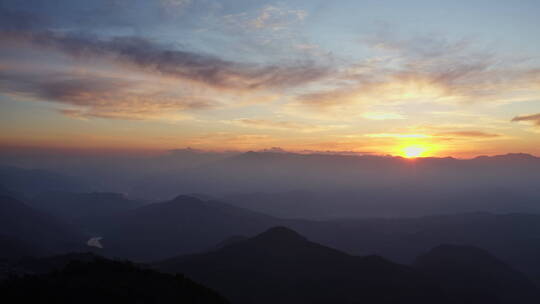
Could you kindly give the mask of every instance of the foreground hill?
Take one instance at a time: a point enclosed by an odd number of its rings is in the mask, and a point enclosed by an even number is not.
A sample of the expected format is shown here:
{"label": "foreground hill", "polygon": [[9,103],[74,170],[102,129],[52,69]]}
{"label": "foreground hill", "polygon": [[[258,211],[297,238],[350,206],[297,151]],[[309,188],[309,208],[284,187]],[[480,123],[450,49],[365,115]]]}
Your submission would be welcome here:
{"label": "foreground hill", "polygon": [[453,302],[458,303],[538,303],[540,299],[540,293],[534,284],[524,275],[516,271],[484,250],[469,246],[441,245],[434,248],[427,253],[417,258],[414,264],[415,268],[427,275],[444,288],[446,293]]}
{"label": "foreground hill", "polygon": [[84,247],[86,239],[77,229],[47,214],[34,209],[19,200],[6,196],[0,196],[0,240],[4,246],[0,247],[0,257],[16,257],[22,254],[31,254],[35,255],[48,254],[56,254],[74,250],[78,250]]}
{"label": "foreground hill", "polygon": [[357,257],[309,241],[292,230],[282,227],[276,227],[247,240],[239,240],[214,251],[206,253],[184,256],[167,260],[156,264],[156,268],[164,271],[184,273],[196,280],[219,291],[236,303],[445,303],[440,290],[421,275],[407,267],[395,264],[377,256]]}
{"label": "foreground hill", "polygon": [[140,268],[129,262],[118,262],[95,257],[90,261],[77,259],[73,260],[59,270],[45,274],[33,275],[9,279],[0,283],[0,293],[4,301],[16,303],[146,303],[165,303],[224,304],[229,302],[215,292],[180,275],[170,275]]}

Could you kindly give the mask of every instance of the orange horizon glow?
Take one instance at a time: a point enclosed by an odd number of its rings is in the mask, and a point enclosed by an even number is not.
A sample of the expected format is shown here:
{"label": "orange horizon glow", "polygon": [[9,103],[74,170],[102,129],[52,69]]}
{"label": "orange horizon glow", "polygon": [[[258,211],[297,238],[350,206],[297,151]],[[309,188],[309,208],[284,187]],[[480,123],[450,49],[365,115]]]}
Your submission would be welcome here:
{"label": "orange horizon glow", "polygon": [[[271,150],[272,146],[234,147],[229,147],[225,146],[221,147],[203,145],[167,146],[124,146],[126,147],[103,145],[86,146],[66,145],[38,145],[4,144],[0,143],[0,149],[3,154],[31,155],[35,154],[43,155],[48,154],[90,156],[103,156],[107,155],[114,156],[155,156],[168,154],[172,150],[192,149],[198,151],[216,153],[241,153],[251,151],[264,151]],[[539,153],[529,153],[517,150],[485,151],[478,150],[462,151],[447,148],[424,142],[406,142],[387,147],[364,153],[365,149],[333,149],[323,146],[312,146],[308,149],[293,146],[289,147],[285,146],[281,147],[284,151],[291,153],[304,154],[315,154],[320,153],[342,155],[362,155],[402,157],[408,159],[424,158],[429,157],[441,158],[450,157],[458,159],[471,159],[480,156],[489,156],[502,155],[512,153],[525,153],[540,157]]]}

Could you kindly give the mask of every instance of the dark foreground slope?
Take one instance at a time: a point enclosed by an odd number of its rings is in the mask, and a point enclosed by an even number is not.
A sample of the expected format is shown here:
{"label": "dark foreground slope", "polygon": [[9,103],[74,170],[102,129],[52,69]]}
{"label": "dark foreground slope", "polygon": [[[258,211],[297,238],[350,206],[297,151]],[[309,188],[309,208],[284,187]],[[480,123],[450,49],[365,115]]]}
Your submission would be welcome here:
{"label": "dark foreground slope", "polygon": [[180,275],[163,274],[152,270],[142,269],[129,262],[120,262],[108,260],[101,258],[95,258],[90,261],[73,260],[62,270],[43,274],[12,278],[0,283],[0,295],[6,303],[133,303],[189,303],[200,304],[229,303],[215,292]]}
{"label": "dark foreground slope", "polygon": [[485,250],[469,246],[441,245],[434,248],[427,253],[418,257],[414,263],[414,267],[431,278],[441,286],[452,301],[456,303],[516,303],[540,303],[539,293],[536,287],[527,277],[494,257]]}
{"label": "dark foreground slope", "polygon": [[309,241],[290,229],[277,227],[244,241],[240,240],[213,252],[186,256],[170,259],[155,265],[160,270],[176,273],[183,273],[204,284],[219,291],[236,303],[446,303],[438,287],[410,268],[393,263],[376,256],[360,257],[352,256],[341,252]]}

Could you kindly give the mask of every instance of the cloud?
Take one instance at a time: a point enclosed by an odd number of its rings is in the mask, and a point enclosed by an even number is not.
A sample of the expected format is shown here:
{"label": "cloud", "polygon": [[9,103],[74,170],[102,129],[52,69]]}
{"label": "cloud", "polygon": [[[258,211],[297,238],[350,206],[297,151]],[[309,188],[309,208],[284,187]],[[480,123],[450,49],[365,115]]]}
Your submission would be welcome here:
{"label": "cloud", "polygon": [[[117,119],[181,119],[189,115],[182,112],[214,108],[223,106],[244,105],[275,100],[283,91],[323,79],[331,73],[331,69],[308,60],[276,64],[262,64],[230,61],[212,55],[185,50],[140,37],[130,36],[109,37],[94,35],[84,31],[46,29],[51,25],[37,15],[0,9],[0,44],[10,52],[17,50],[32,52],[31,56],[13,58],[18,65],[47,65],[38,58],[49,56],[59,61],[51,63],[48,71],[34,72],[32,68],[25,72],[19,71],[17,66],[6,70],[4,63],[13,64],[9,57],[0,63],[0,93],[15,95],[19,97],[60,103],[72,107],[60,109],[60,113],[75,118],[88,118],[95,117]],[[72,72],[75,66],[94,71],[83,75]],[[177,1],[163,1],[162,5],[176,5]],[[113,77],[105,76],[112,70],[118,73]],[[130,78],[133,73],[139,76],[137,82]],[[178,5],[183,6],[190,4],[181,0]],[[57,56],[59,52],[72,58]],[[146,83],[149,78],[155,83]]]}
{"label": "cloud", "polygon": [[431,137],[430,135],[422,134],[416,134],[396,133],[374,133],[372,134],[368,134],[364,135],[367,137],[376,138],[427,138]]}
{"label": "cloud", "polygon": [[184,8],[192,3],[192,0],[159,0],[159,4],[163,7],[167,9],[184,9]]}
{"label": "cloud", "polygon": [[102,118],[139,120],[148,119],[159,119],[176,120],[185,118],[186,114],[178,113],[181,112],[218,107],[219,103],[215,101],[187,95],[178,95],[158,87],[132,80],[95,74],[60,73],[42,74],[36,72],[30,74],[0,68],[0,92],[21,98],[59,103],[70,107],[60,109],[59,112],[72,118],[84,118],[97,117]]}
{"label": "cloud", "polygon": [[339,128],[344,126],[332,125],[317,125],[299,122],[291,121],[276,121],[264,119],[258,119],[243,118],[226,122],[244,127],[264,129],[285,130],[289,131],[304,132],[314,132],[325,131]]}
{"label": "cloud", "polygon": [[273,128],[282,129],[301,129],[307,127],[308,125],[296,122],[288,121],[275,121],[263,119],[251,119],[246,118],[242,119],[235,120],[233,121],[241,125],[253,127]]}
{"label": "cloud", "polygon": [[214,132],[206,134],[199,135],[184,139],[183,142],[185,145],[203,148],[204,150],[206,147],[211,148],[219,147],[222,149],[259,149],[265,146],[274,146],[281,142],[281,139],[273,137],[267,134],[255,134],[251,133],[247,134],[236,134],[228,132]]}
{"label": "cloud", "polygon": [[288,8],[282,5],[267,5],[255,11],[224,15],[222,18],[224,25],[241,31],[265,31],[270,34],[275,34],[275,32],[283,32],[290,29],[295,26],[304,21],[308,14],[305,10],[297,10]]}
{"label": "cloud", "polygon": [[12,23],[11,21],[1,22],[5,15],[16,15],[22,18],[35,29],[52,29],[80,31],[91,31],[96,33],[113,32],[118,30],[122,32],[146,32],[161,28],[165,24],[184,28],[200,16],[197,11],[192,10],[195,6],[199,5],[207,9],[210,3],[206,1],[178,0],[155,0],[149,1],[139,0],[135,1],[131,0],[54,0],[54,5],[40,1],[34,1],[2,0],[0,7],[0,23]]}
{"label": "cloud", "polygon": [[524,65],[520,62],[498,57],[492,53],[475,49],[472,41],[462,40],[455,42],[439,37],[425,37],[408,39],[398,39],[390,35],[381,35],[364,40],[369,50],[374,51],[374,56],[352,64],[338,73],[324,89],[319,89],[300,94],[296,98],[297,103],[313,110],[352,112],[357,105],[431,103],[459,105],[484,102],[493,103],[506,103],[530,100],[540,98],[540,69]]}
{"label": "cloud", "polygon": [[[418,102],[430,102],[439,101],[450,102],[456,98],[449,93],[449,88],[424,76],[401,73],[388,74],[383,72],[374,72],[372,79],[368,80],[363,79],[353,83],[328,90],[313,92],[304,94],[297,96],[296,100],[302,105],[314,110],[334,111],[339,110],[346,112],[352,111],[352,107],[361,106],[366,106],[409,103]],[[376,77],[385,78],[381,80],[376,79]]]}
{"label": "cloud", "polygon": [[417,36],[406,38],[398,37],[396,33],[385,30],[380,30],[373,34],[365,37],[360,41],[371,47],[400,54],[400,57],[404,57],[423,60],[428,59],[432,59],[453,56],[456,54],[461,54],[472,46],[473,41],[469,39],[462,39],[455,41],[450,40],[444,36],[432,33],[431,35]]}
{"label": "cloud", "polygon": [[297,97],[297,99],[301,104],[314,108],[326,109],[341,105],[353,103],[357,92],[361,88],[349,88],[345,87],[326,91],[321,91],[303,94]]}
{"label": "cloud", "polygon": [[261,6],[254,2],[247,6],[242,6],[240,13],[236,10],[226,11],[230,14],[213,16],[206,26],[208,31],[218,32],[228,37],[227,41],[223,42],[229,52],[237,50],[245,54],[247,58],[273,58],[273,62],[289,62],[293,60],[302,61],[311,60],[320,64],[335,68],[333,54],[316,43],[303,31],[304,20],[309,16],[306,11],[289,7],[283,3]]}
{"label": "cloud", "polygon": [[366,134],[365,136],[372,138],[387,138],[410,139],[422,139],[433,138],[456,139],[463,139],[468,138],[485,139],[496,138],[501,136],[500,134],[490,133],[480,131],[470,130],[465,131],[453,131],[441,132],[432,134],[418,133],[378,133]]}
{"label": "cloud", "polygon": [[319,66],[311,61],[298,62],[287,65],[265,65],[235,62],[222,59],[211,55],[176,49],[139,37],[122,37],[102,38],[88,34],[47,31],[40,31],[25,29],[2,28],[0,32],[0,41],[4,44],[29,44],[33,46],[56,50],[74,58],[107,58],[116,62],[136,67],[146,72],[152,72],[182,80],[203,84],[214,88],[252,90],[291,88],[325,78],[330,72],[330,68]]}
{"label": "cloud", "polygon": [[362,114],[362,118],[373,120],[399,120],[404,119],[406,118],[402,115],[398,113],[390,112],[366,112]]}
{"label": "cloud", "polygon": [[306,11],[300,10],[287,9],[285,8],[271,5],[267,5],[259,11],[258,16],[248,22],[253,28],[258,29],[269,29],[275,31],[282,30],[294,24],[295,23],[303,21],[308,15]]}
{"label": "cloud", "polygon": [[37,26],[45,23],[45,18],[41,16],[22,11],[16,11],[10,10],[0,7],[0,30],[5,31],[16,31],[33,29],[37,29]]}
{"label": "cloud", "polygon": [[522,115],[514,117],[511,121],[514,122],[522,122],[522,121],[526,122],[530,122],[534,124],[535,126],[539,126],[540,128],[540,113],[536,113],[538,114],[524,115]]}
{"label": "cloud", "polygon": [[[185,16],[186,11],[192,4],[193,0],[158,0],[156,4],[159,10],[161,16],[168,18],[176,18]],[[153,5],[150,2],[149,5]]]}
{"label": "cloud", "polygon": [[452,132],[444,132],[435,134],[435,136],[446,137],[458,137],[477,138],[493,138],[502,136],[500,134],[490,133],[479,131],[454,131]]}

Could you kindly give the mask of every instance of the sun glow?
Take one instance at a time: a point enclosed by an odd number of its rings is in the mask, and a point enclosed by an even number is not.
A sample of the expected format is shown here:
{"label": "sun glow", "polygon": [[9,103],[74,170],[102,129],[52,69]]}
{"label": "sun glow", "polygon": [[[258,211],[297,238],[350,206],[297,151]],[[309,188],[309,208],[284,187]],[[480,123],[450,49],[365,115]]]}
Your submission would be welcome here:
{"label": "sun glow", "polygon": [[423,146],[417,146],[407,146],[403,148],[403,153],[405,157],[410,158],[414,158],[423,156],[427,151],[427,148]]}

